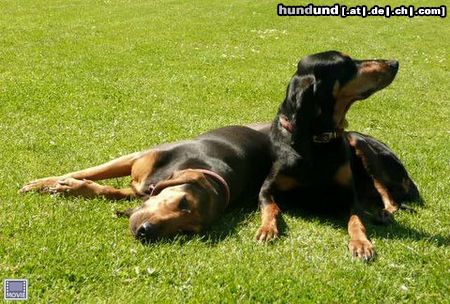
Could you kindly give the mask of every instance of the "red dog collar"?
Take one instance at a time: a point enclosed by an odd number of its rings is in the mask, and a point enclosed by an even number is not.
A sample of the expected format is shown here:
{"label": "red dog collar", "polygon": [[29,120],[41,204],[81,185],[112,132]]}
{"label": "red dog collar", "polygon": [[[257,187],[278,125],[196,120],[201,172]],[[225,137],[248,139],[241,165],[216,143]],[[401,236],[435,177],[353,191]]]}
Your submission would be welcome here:
{"label": "red dog collar", "polygon": [[202,169],[191,169],[191,170],[203,173],[213,178],[217,181],[222,185],[225,191],[225,198],[226,206],[228,206],[230,199],[230,189],[227,183],[223,177],[216,173],[210,170]]}

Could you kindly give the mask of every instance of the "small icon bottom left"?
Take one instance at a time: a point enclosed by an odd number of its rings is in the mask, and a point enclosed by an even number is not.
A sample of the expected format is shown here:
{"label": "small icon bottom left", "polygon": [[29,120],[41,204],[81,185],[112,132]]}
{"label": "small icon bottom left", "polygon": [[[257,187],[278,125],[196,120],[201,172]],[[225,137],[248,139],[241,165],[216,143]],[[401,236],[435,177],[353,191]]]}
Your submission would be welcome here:
{"label": "small icon bottom left", "polygon": [[4,282],[4,299],[7,300],[27,300],[28,298],[28,280],[26,279],[5,279]]}

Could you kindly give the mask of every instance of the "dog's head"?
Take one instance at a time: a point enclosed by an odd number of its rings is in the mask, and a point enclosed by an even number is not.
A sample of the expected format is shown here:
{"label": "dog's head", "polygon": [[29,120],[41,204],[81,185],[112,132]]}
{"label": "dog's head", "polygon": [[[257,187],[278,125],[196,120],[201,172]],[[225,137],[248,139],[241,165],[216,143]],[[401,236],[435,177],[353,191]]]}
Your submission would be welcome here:
{"label": "dog's head", "polygon": [[291,133],[295,130],[296,136],[303,138],[311,138],[316,134],[343,130],[347,125],[345,116],[350,107],[355,101],[365,99],[380,90],[388,86],[394,79],[398,70],[399,64],[397,60],[357,60],[339,52],[329,51],[308,56],[300,60],[297,71],[289,83],[284,101],[280,108],[280,127],[289,128]]}
{"label": "dog's head", "polygon": [[156,240],[162,237],[169,237],[181,232],[198,232],[211,223],[222,206],[216,203],[220,200],[219,193],[215,190],[218,188],[213,186],[214,181],[208,178],[202,173],[195,170],[185,170],[177,171],[167,179],[156,184],[152,195],[139,207],[133,210],[126,211],[120,214],[129,216],[130,230],[135,237],[144,242],[148,242]]}

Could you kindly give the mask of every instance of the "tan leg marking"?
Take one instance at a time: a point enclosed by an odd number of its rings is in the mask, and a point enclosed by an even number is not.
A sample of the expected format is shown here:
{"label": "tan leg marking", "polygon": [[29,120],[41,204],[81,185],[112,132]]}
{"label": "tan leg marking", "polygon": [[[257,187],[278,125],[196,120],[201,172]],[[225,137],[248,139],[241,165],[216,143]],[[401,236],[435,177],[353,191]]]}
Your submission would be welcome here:
{"label": "tan leg marking", "polygon": [[378,220],[382,223],[384,224],[388,224],[392,223],[394,219],[393,217],[393,213],[397,211],[399,208],[398,204],[395,202],[392,196],[389,191],[381,182],[374,178],[373,177],[374,186],[381,197],[383,202],[384,208],[380,212],[378,216]]}
{"label": "tan leg marking", "polygon": [[367,261],[373,258],[375,254],[374,248],[372,244],[368,239],[366,234],[366,230],[361,220],[357,214],[351,214],[348,224],[348,231],[350,238],[349,242],[348,247],[353,257],[358,257],[366,261]]}
{"label": "tan leg marking", "polygon": [[39,191],[44,190],[47,188],[56,186],[58,180],[64,179],[70,177],[75,179],[100,180],[125,176],[130,175],[132,165],[135,160],[141,153],[137,152],[113,160],[101,165],[74,172],[68,173],[64,175],[42,178],[28,183],[21,188],[19,192]]}
{"label": "tan leg marking", "polygon": [[278,237],[279,233],[278,228],[278,218],[280,214],[280,210],[278,206],[275,202],[271,202],[273,203],[265,204],[262,208],[261,213],[262,223],[260,227],[257,232],[256,237],[257,241],[266,242]]}
{"label": "tan leg marking", "polygon": [[67,178],[60,180],[53,186],[46,189],[46,192],[53,193],[53,194],[60,193],[67,195],[84,197],[88,198],[92,198],[100,196],[110,199],[116,200],[135,197],[135,193],[131,188],[119,189],[114,188],[109,186],[105,186],[101,185],[89,180],[80,180],[72,178]]}
{"label": "tan leg marking", "polygon": [[352,179],[352,173],[351,168],[349,163],[345,163],[345,164],[338,168],[334,177],[335,182],[340,185],[343,186],[349,186]]}
{"label": "tan leg marking", "polygon": [[377,179],[369,171],[369,164],[367,158],[364,154],[362,150],[358,146],[358,141],[350,136],[348,136],[349,143],[355,150],[356,155],[359,157],[362,162],[365,169],[369,175],[373,182],[375,188],[380,195],[383,202],[384,208],[379,213],[377,217],[378,221],[384,224],[388,224],[393,222],[393,213],[397,211],[399,208],[398,204],[395,201],[387,188]]}
{"label": "tan leg marking", "polygon": [[394,200],[388,189],[380,182],[378,180],[374,179],[374,185],[381,197],[384,205],[385,210],[386,210],[391,213],[395,213],[398,209],[398,205]]}

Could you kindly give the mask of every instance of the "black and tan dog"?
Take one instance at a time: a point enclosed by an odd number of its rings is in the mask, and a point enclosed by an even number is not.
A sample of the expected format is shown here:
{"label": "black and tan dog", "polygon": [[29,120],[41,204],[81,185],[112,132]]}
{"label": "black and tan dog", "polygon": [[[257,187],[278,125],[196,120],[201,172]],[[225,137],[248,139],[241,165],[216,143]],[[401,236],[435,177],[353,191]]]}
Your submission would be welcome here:
{"label": "black and tan dog", "polygon": [[354,132],[345,132],[346,122],[345,115],[354,101],[365,99],[389,85],[395,77],[399,66],[398,61],[390,60],[357,60],[338,52],[330,51],[305,57],[299,62],[297,71],[289,83],[285,98],[271,127],[271,137],[277,157],[269,175],[263,185],[259,196],[262,213],[262,224],[257,234],[257,239],[264,242],[278,236],[278,218],[280,210],[276,200],[284,193],[295,191],[293,198],[297,204],[308,205],[323,204],[336,210],[342,210],[347,207],[352,212],[348,224],[348,231],[350,236],[349,249],[353,255],[368,260],[374,256],[374,249],[366,234],[360,212],[363,208],[360,203],[363,199],[378,196],[384,205],[380,217],[382,221],[389,221],[403,199],[417,197],[418,191],[401,162],[387,146],[368,136]]}
{"label": "black and tan dog", "polygon": [[[145,200],[142,206],[124,212],[129,216],[130,228],[134,236],[146,242],[162,237],[172,236],[180,232],[198,232],[210,224],[231,204],[239,203],[246,197],[256,197],[261,186],[271,167],[271,144],[269,136],[246,127],[233,126],[217,129],[206,133],[192,140],[158,146],[147,151],[130,154],[111,161],[102,165],[63,175],[36,180],[24,186],[20,191],[25,192],[36,190],[51,193],[59,193],[87,197],[103,196],[109,199],[119,199],[139,197]],[[117,189],[96,183],[93,181],[125,176],[132,175],[131,188]]]}

